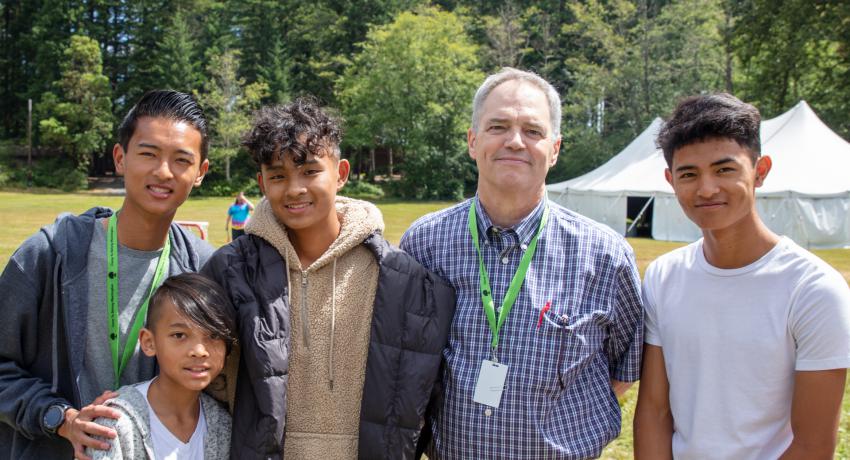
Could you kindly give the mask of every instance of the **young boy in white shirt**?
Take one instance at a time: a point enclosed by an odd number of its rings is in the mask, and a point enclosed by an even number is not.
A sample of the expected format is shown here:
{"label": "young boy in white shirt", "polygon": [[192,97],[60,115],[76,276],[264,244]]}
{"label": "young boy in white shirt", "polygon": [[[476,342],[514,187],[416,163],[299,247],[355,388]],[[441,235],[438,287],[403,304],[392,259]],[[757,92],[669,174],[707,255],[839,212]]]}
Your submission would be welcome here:
{"label": "young boy in white shirt", "polygon": [[140,333],[141,350],[148,356],[155,357],[160,371],[154,379],[120,388],[117,398],[107,401],[107,405],[117,410],[121,416],[117,419],[102,417],[94,421],[115,430],[117,436],[109,441],[110,450],[87,449],[87,454],[94,459],[182,460],[224,460],[230,457],[231,419],[226,409],[211,397],[202,392],[221,372],[226,354],[235,341],[235,324],[232,305],[220,287],[202,275],[194,273],[186,273],[167,279],[152,297],[146,326]]}
{"label": "young boy in white shirt", "polygon": [[846,371],[850,363],[850,289],[840,273],[786,237],[777,236],[761,221],[756,208],[755,191],[766,179],[773,163],[769,156],[762,156],[759,137],[760,117],[758,110],[726,93],[692,97],[681,102],[657,138],[668,165],[665,175],[686,215],[703,230],[703,239],[658,258],[647,269],[642,290],[646,309],[644,358],[635,421],[635,458],[831,459],[835,449]]}

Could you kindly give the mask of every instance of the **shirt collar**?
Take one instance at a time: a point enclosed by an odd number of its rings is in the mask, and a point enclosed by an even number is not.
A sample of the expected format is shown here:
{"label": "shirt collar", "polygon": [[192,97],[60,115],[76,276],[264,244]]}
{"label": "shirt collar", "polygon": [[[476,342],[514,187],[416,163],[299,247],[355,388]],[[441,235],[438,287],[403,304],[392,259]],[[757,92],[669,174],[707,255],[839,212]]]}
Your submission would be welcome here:
{"label": "shirt collar", "polygon": [[473,200],[476,207],[477,222],[479,233],[489,239],[491,235],[491,229],[496,228],[502,230],[513,230],[517,235],[520,242],[529,243],[537,231],[547,199],[545,194],[536,207],[518,223],[508,229],[501,228],[494,225],[486,211],[481,204],[477,192]]}

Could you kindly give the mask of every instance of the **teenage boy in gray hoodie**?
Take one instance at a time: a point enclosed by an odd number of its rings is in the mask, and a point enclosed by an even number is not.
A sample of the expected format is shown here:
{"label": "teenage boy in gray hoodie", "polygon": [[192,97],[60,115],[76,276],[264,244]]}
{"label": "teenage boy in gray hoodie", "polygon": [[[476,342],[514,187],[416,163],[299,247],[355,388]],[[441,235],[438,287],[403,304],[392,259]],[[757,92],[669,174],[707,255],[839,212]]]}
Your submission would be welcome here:
{"label": "teenage boy in gray hoodie", "polygon": [[384,226],[379,210],[370,203],[336,196],[348,178],[349,162],[340,158],[341,131],[337,122],[311,100],[301,99],[289,104],[261,109],[244,143],[260,169],[257,180],[265,196],[258,204],[244,236],[218,250],[202,271],[224,286],[235,306],[241,346],[235,390],[232,458],[338,459],[343,458],[413,458],[427,406],[435,384],[454,309],[454,294],[450,287],[403,252],[389,245],[382,235]]}
{"label": "teenage boy in gray hoodie", "polygon": [[115,393],[105,391],[154,377],[155,361],[136,352],[138,331],[145,319],[147,300],[157,285],[169,275],[198,270],[212,252],[210,246],[171,221],[193,187],[199,186],[207,170],[207,124],[200,107],[190,95],[172,91],[150,91],[129,112],[119,127],[119,141],[112,150],[117,173],[124,176],[126,195],[119,214],[105,208],[94,208],[79,216],[64,215],[26,240],[14,253],[0,277],[0,397],[0,459],[90,458],[83,453],[86,446],[105,450],[109,445],[91,436],[115,437],[114,431],[91,422],[98,416],[117,418],[117,412],[101,404]]}

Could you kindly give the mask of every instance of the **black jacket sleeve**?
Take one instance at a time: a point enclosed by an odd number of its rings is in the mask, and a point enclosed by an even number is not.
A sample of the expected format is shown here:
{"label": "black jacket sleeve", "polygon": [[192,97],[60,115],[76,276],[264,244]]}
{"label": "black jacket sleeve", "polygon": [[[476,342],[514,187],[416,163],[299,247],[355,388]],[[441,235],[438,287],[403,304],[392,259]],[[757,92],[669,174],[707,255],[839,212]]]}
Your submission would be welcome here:
{"label": "black jacket sleeve", "polygon": [[[233,421],[231,459],[258,459],[281,458],[283,450],[286,406],[284,397],[288,381],[289,313],[283,303],[286,287],[286,270],[279,253],[254,235],[240,238],[216,251],[200,272],[216,281],[225,289],[234,305],[241,353],[239,363]],[[258,278],[280,280],[280,285],[270,286],[258,281]]]}

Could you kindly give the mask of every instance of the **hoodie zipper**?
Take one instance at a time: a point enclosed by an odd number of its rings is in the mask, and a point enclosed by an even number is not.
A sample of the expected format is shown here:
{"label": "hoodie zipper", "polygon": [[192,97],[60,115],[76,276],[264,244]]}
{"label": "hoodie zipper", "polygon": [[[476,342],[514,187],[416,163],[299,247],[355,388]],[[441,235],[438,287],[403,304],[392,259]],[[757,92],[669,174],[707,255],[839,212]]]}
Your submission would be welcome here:
{"label": "hoodie zipper", "polygon": [[302,343],[305,351],[309,351],[310,347],[309,326],[308,304],[307,299],[308,284],[307,279],[307,272],[304,270],[301,271],[301,308],[300,315],[302,331]]}

